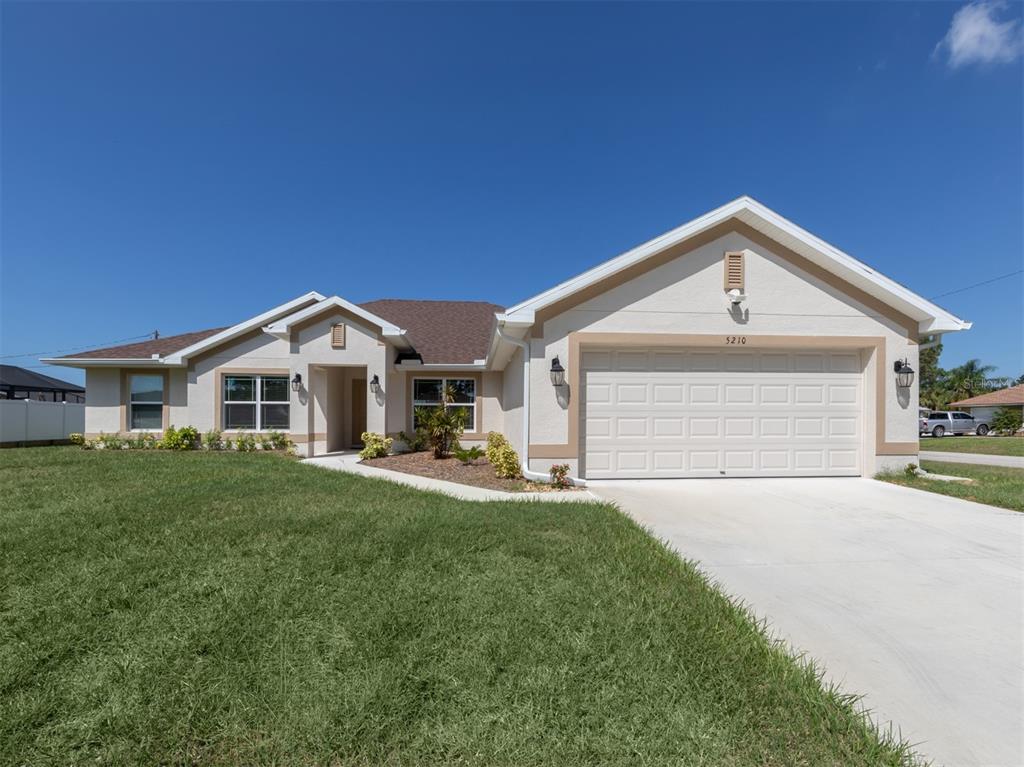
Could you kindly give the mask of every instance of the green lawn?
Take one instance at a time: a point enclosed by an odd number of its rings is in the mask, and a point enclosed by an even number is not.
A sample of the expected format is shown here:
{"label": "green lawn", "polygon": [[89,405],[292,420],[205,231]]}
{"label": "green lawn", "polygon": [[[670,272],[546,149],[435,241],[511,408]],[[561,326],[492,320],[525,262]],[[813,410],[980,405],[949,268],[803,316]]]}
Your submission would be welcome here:
{"label": "green lawn", "polygon": [[82,451],[71,448],[0,450],[0,764],[175,764],[785,765],[897,765],[911,762],[907,749],[877,735],[853,710],[852,700],[821,686],[813,669],[797,663],[700,575],[611,507],[594,504],[474,504],[387,483],[305,466],[276,455]]}
{"label": "green lawn", "polygon": [[920,477],[908,478],[903,472],[879,474],[879,479],[907,486],[1018,511],[1024,511],[1024,469],[929,461],[921,461],[922,468],[933,473],[975,479],[975,483],[969,484],[926,479]]}
{"label": "green lawn", "polygon": [[957,437],[953,436],[938,438],[927,437],[920,440],[920,449],[928,451],[942,451],[1011,456],[1024,456],[1024,438],[1019,437],[969,436]]}

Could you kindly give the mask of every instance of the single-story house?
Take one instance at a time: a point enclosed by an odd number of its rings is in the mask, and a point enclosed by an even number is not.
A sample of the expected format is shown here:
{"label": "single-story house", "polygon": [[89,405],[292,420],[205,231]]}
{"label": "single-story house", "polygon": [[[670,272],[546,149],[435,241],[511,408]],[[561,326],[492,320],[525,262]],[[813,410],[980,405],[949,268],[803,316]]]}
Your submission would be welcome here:
{"label": "single-story house", "polygon": [[576,478],[606,478],[867,475],[914,460],[918,452],[918,343],[970,327],[967,323],[749,198],[744,196],[509,308],[478,301],[380,300],[359,304],[313,291],[233,325],[48,360],[51,364],[84,367],[88,379],[87,434],[161,429],[189,424],[201,430],[285,430],[305,456],[352,448],[364,430],[393,434],[414,429],[414,407],[439,405],[442,386],[452,386],[467,417],[466,445],[498,430],[507,436],[530,472],[546,473],[552,464],[567,463]]}
{"label": "single-story house", "polygon": [[0,399],[29,399],[37,401],[81,403],[85,402],[85,389],[81,386],[17,366],[4,364],[0,366]]}
{"label": "single-story house", "polygon": [[1003,407],[1013,408],[1019,411],[1024,411],[1024,384],[1022,384],[972,397],[951,403],[950,407],[955,407],[971,413],[975,418],[990,421],[996,412]]}

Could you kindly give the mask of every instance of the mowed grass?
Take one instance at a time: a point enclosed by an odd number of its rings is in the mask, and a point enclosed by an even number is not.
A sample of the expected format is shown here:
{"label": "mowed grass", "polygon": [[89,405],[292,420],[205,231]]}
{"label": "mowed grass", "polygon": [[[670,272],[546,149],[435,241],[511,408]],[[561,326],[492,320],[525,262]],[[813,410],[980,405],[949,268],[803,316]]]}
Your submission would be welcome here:
{"label": "mowed grass", "polygon": [[897,484],[1018,511],[1024,511],[1024,469],[931,461],[921,461],[921,467],[928,472],[976,480],[970,484],[929,479],[918,477],[909,478],[901,472],[879,474],[877,478]]}
{"label": "mowed grass", "polygon": [[588,764],[763,765],[890,765],[910,763],[909,751],[878,734],[855,712],[852,699],[822,687],[814,670],[796,662],[699,574],[611,507],[595,504],[477,504],[308,466],[274,455],[80,451],[72,448],[0,450],[0,764],[372,764],[575,765]]}
{"label": "mowed grass", "polygon": [[1024,456],[1024,437],[966,436],[957,436],[939,438],[929,437],[920,439],[920,449],[926,451],[956,452],[993,455],[1016,456]]}

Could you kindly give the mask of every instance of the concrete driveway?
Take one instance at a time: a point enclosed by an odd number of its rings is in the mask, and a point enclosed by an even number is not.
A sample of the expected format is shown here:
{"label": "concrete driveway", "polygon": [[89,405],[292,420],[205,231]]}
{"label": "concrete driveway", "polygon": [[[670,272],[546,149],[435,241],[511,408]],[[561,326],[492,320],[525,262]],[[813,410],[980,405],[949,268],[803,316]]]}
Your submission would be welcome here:
{"label": "concrete driveway", "polygon": [[640,480],[589,482],[590,490],[616,504],[686,557],[696,560],[730,594],[750,604],[757,616],[768,618],[777,633],[825,664],[829,674],[851,692],[863,693],[878,722],[890,722],[927,757],[944,765],[1024,765],[1024,555],[1024,514],[864,479]]}

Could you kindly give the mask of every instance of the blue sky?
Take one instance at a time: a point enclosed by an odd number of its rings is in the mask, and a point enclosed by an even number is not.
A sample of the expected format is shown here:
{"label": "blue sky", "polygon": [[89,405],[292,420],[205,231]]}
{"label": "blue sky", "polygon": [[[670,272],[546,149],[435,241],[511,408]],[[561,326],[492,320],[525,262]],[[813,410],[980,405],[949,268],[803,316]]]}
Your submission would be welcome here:
{"label": "blue sky", "polygon": [[[0,350],[9,364],[40,364],[11,354],[76,349],[159,330],[163,335],[233,323],[310,289],[359,301],[385,297],[485,299],[509,305],[742,194],[748,194],[928,298],[1021,269],[1024,258],[1024,170],[1019,5],[897,4],[649,4],[21,3],[2,4]],[[946,367],[976,356],[1014,377],[1022,372],[1023,281],[1021,275],[938,300],[976,327],[948,339],[942,362]],[[80,381],[77,371],[51,368],[43,371]]]}

